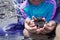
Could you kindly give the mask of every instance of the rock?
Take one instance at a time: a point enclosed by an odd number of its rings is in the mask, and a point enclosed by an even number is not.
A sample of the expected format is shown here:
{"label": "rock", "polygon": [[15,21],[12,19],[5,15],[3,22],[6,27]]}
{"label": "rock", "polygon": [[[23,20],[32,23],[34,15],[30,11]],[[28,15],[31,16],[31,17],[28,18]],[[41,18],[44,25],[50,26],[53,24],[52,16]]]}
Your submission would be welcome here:
{"label": "rock", "polygon": [[[0,26],[3,26],[4,28],[3,24],[7,25],[12,22],[13,24],[13,22],[17,21],[17,19],[15,15],[14,17],[15,13],[15,10],[12,3],[12,0],[0,0]],[[14,21],[14,20],[15,20],[16,21]]]}

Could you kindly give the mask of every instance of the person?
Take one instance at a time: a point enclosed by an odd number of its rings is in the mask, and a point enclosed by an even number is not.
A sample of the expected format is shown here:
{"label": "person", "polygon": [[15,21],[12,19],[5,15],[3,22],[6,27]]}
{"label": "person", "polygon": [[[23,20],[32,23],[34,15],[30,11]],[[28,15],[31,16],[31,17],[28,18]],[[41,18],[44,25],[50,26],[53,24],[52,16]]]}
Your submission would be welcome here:
{"label": "person", "polygon": [[[20,11],[25,20],[25,28],[23,32],[25,37],[30,37],[31,35],[30,34],[34,34],[35,36],[34,36],[34,39],[38,40],[37,39],[40,40],[40,38],[39,37],[43,36],[39,34],[43,34],[44,35],[44,37],[42,37],[43,38],[46,36],[45,34],[50,33],[54,28],[56,24],[55,23],[54,21],[51,21],[53,18],[55,14],[55,11],[56,11],[56,4],[54,0],[49,0],[47,1],[47,0],[27,0],[22,3],[20,7]],[[45,24],[43,28],[38,28],[35,26],[34,22],[33,22],[36,18],[41,16],[41,17],[44,17],[41,19],[46,20],[49,23]],[[33,17],[33,16],[35,16]],[[53,26],[51,27],[51,26]],[[37,36],[35,37],[35,36]],[[44,9],[44,10],[43,10]],[[48,9],[49,9],[49,10]],[[32,11],[31,11],[32,10]],[[48,11],[47,11],[48,10]],[[34,33],[35,33],[35,34]],[[36,34],[36,35],[35,34]],[[39,35],[39,36],[38,36]]]}

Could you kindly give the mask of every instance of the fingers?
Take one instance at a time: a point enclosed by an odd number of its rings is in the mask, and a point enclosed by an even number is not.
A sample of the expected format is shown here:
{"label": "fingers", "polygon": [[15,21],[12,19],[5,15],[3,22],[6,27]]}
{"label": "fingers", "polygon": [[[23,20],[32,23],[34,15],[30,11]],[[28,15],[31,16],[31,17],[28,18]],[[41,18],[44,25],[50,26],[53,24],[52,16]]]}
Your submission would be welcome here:
{"label": "fingers", "polygon": [[[43,28],[37,28],[35,25],[34,20],[37,20],[33,15],[32,20],[33,21],[28,21],[28,23],[30,23],[29,27],[30,28],[26,27],[28,30],[28,31],[32,32],[36,32],[37,34],[42,33],[40,34],[45,34],[50,32],[54,29],[55,25],[54,27],[55,23],[53,21],[49,22],[50,23],[45,24]],[[46,21],[45,18],[41,18],[45,21]]]}
{"label": "fingers", "polygon": [[[27,19],[27,24],[25,24],[25,29],[26,29],[30,32],[36,32],[34,31],[38,28],[34,25],[36,24],[31,20]],[[36,20],[34,19],[36,18],[32,17],[33,20]],[[29,24],[28,25],[28,23],[29,23]]]}
{"label": "fingers", "polygon": [[55,21],[50,21],[47,25],[51,26],[55,26],[56,25]]}
{"label": "fingers", "polygon": [[[37,20],[33,15],[32,17],[32,21]],[[46,21],[45,18],[42,18],[42,20]]]}
{"label": "fingers", "polygon": [[46,25],[42,28],[44,28],[42,33],[46,33],[44,34],[49,33],[54,29],[55,26],[47,25]]}
{"label": "fingers", "polygon": [[46,21],[45,17],[44,19],[43,17],[42,20]]}
{"label": "fingers", "polygon": [[[44,27],[43,28],[39,28],[35,31],[38,31],[35,33],[40,34],[41,33],[42,34],[46,32],[44,29]],[[45,26],[47,25],[43,25]]]}
{"label": "fingers", "polygon": [[41,29],[37,29],[36,32],[38,34],[40,34],[43,30],[43,28],[39,28]]}
{"label": "fingers", "polygon": [[28,18],[24,21],[28,24],[30,24],[30,21],[32,21]]}
{"label": "fingers", "polygon": [[32,16],[32,20],[38,20],[33,16]]}
{"label": "fingers", "polygon": [[38,28],[36,27],[30,27],[25,29],[29,30],[28,31],[36,30]]}
{"label": "fingers", "polygon": [[29,31],[28,29],[29,32],[34,33],[36,32],[37,27],[35,26],[36,27],[31,27]]}
{"label": "fingers", "polygon": [[33,30],[35,30],[37,29],[37,26],[34,26],[33,28],[32,26]]}
{"label": "fingers", "polygon": [[31,21],[30,23],[30,27],[34,27],[35,25],[35,23]]}
{"label": "fingers", "polygon": [[45,34],[51,32],[49,31],[48,31],[43,28],[42,29],[38,29],[36,33],[39,34]]}
{"label": "fingers", "polygon": [[50,33],[54,28],[56,26],[48,26],[46,23],[43,28],[40,28],[36,30],[38,35],[39,33],[43,34]]}
{"label": "fingers", "polygon": [[43,30],[50,31],[50,27],[49,29],[50,25],[49,27],[46,23],[43,28],[45,29]]}
{"label": "fingers", "polygon": [[29,28],[25,28],[30,32],[37,32],[35,30],[38,28],[36,26],[32,27],[29,26]]}
{"label": "fingers", "polygon": [[36,32],[38,34],[45,34],[49,32],[50,31],[46,31],[44,28],[39,28],[41,29],[37,29]]}

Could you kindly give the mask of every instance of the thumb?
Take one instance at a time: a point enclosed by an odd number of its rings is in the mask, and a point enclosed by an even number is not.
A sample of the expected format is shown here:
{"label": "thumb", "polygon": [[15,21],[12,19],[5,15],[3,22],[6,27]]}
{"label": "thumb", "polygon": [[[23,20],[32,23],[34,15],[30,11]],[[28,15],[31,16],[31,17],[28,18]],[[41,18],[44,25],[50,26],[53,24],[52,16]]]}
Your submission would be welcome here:
{"label": "thumb", "polygon": [[45,18],[42,18],[42,20],[46,21]]}
{"label": "thumb", "polygon": [[37,26],[34,26],[36,27],[32,27],[35,29],[37,29]]}
{"label": "thumb", "polygon": [[36,20],[36,19],[33,15],[32,18],[33,21]]}

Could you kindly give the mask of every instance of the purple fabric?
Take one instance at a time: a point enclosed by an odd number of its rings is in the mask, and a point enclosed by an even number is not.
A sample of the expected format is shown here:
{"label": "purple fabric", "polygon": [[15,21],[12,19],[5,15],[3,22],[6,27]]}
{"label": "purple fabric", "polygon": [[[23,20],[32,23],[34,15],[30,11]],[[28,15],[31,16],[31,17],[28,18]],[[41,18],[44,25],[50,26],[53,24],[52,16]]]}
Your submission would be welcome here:
{"label": "purple fabric", "polygon": [[26,13],[24,12],[24,8],[29,5],[27,2],[27,0],[25,0],[20,6],[20,11],[23,17],[26,19],[27,17]]}
{"label": "purple fabric", "polygon": [[27,16],[25,12],[22,10],[24,9],[20,9],[21,13],[25,20],[27,17]]}
{"label": "purple fabric", "polygon": [[56,14],[53,20],[57,23],[60,23],[60,5],[58,8],[57,6]]}
{"label": "purple fabric", "polygon": [[60,23],[60,0],[56,0],[57,8],[56,10],[56,14],[53,20],[57,23]]}
{"label": "purple fabric", "polygon": [[46,2],[49,2],[53,4],[54,6],[53,12],[53,16],[50,18],[53,19],[54,18],[56,11],[57,6],[56,5],[56,1],[54,0],[46,0]]}
{"label": "purple fabric", "polygon": [[59,13],[55,16],[54,20],[56,23],[60,23],[60,13]]}
{"label": "purple fabric", "polygon": [[56,11],[56,7],[57,9],[56,4],[55,0],[54,0],[50,2],[53,4],[54,4],[54,6],[53,15],[51,19],[53,19],[55,15]]}

